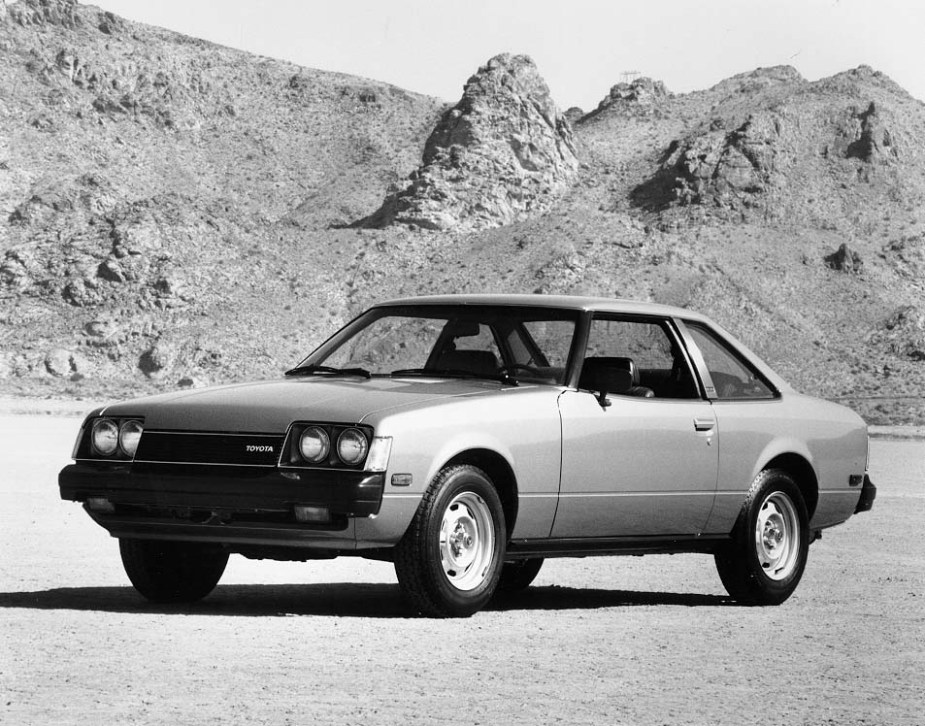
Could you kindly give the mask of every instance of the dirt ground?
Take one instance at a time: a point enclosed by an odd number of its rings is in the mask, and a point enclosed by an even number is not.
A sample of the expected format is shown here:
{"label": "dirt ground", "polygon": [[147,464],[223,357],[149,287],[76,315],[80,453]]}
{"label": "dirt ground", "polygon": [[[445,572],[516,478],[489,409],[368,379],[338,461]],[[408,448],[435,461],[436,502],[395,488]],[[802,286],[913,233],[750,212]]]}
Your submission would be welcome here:
{"label": "dirt ground", "polygon": [[829,531],[811,548],[808,569],[796,594],[781,607],[752,609],[737,606],[726,597],[710,558],[696,555],[549,561],[529,591],[465,620],[441,621],[407,617],[390,565],[348,558],[318,563],[251,562],[234,556],[218,589],[195,608],[153,608],[134,593],[122,571],[115,542],[75,504],[59,501],[55,475],[68,460],[79,417],[0,414],[0,723],[21,726],[32,724],[504,724],[866,724],[925,724],[925,453],[924,441],[874,441],[870,472],[880,491],[874,510]]}

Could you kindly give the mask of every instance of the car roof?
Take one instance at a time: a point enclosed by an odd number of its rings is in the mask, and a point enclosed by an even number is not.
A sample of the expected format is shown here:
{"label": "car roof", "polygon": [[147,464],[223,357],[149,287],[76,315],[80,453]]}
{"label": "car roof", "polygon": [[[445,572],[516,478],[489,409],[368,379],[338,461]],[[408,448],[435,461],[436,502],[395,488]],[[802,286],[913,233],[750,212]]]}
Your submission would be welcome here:
{"label": "car roof", "polygon": [[405,305],[478,305],[542,307],[586,311],[610,312],[637,315],[655,315],[665,317],[673,317],[710,322],[705,316],[687,309],[654,303],[631,300],[584,296],[531,294],[447,294],[439,295],[402,298],[380,302],[375,307]]}

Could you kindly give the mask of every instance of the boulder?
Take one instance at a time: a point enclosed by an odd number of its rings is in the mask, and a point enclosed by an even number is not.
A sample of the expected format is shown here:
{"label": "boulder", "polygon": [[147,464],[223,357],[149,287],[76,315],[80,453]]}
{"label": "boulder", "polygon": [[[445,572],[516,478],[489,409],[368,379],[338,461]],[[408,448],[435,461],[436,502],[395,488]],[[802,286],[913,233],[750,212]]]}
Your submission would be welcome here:
{"label": "boulder", "polygon": [[76,372],[77,367],[75,364],[72,351],[62,348],[56,348],[47,352],[44,361],[46,371],[53,376],[61,378],[70,376]]}
{"label": "boulder", "polygon": [[147,378],[158,378],[172,365],[176,357],[177,352],[176,347],[165,341],[160,340],[143,352],[138,361],[138,368]]}
{"label": "boulder", "polygon": [[859,253],[851,249],[844,242],[839,246],[838,250],[824,258],[826,266],[834,270],[851,274],[861,274],[863,267],[863,261]]}

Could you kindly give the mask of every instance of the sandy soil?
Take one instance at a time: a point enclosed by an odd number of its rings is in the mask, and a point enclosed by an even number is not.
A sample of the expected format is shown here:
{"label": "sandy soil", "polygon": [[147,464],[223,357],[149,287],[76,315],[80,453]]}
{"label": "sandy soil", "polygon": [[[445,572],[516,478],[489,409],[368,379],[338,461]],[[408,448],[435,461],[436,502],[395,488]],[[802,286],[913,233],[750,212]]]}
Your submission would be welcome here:
{"label": "sandy soil", "polygon": [[66,463],[80,419],[66,416],[0,415],[0,723],[11,724],[505,724],[920,724],[925,722],[925,547],[920,534],[925,515],[925,442],[875,441],[871,466],[880,494],[874,510],[830,531],[812,547],[805,579],[791,600],[779,608],[748,609],[728,600],[708,557],[594,558],[548,562],[533,588],[467,620],[439,621],[406,617],[390,565],[347,559],[313,564],[254,562],[234,557],[218,590],[196,607],[166,610],[149,606],[126,583],[114,541],[75,505],[58,500],[55,474]]}

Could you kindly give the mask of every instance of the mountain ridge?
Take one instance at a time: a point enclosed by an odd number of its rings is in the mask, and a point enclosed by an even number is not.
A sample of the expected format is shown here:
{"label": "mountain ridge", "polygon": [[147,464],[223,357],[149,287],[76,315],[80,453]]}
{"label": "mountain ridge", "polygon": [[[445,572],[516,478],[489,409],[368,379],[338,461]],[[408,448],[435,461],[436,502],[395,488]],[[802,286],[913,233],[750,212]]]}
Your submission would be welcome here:
{"label": "mountain ridge", "polygon": [[[425,162],[425,145],[452,104],[367,79],[308,69],[145,26],[69,0],[24,0],[0,7],[0,296],[0,393],[105,397],[278,374],[362,308],[378,299],[430,292],[562,292],[648,299],[697,308],[732,330],[802,391],[851,401],[871,422],[922,422],[925,412],[925,221],[919,211],[925,198],[925,107],[887,77],[865,66],[809,82],[791,67],[755,69],[692,93],[676,94],[650,78],[615,85],[591,113],[565,113],[577,163],[568,183],[527,213],[472,228],[452,222],[439,231],[401,223],[373,229],[350,226],[371,214]],[[484,127],[499,150],[522,131],[500,118]]]}

